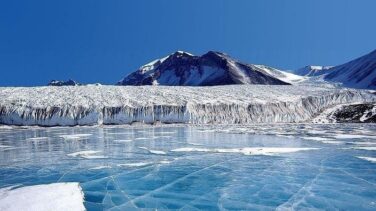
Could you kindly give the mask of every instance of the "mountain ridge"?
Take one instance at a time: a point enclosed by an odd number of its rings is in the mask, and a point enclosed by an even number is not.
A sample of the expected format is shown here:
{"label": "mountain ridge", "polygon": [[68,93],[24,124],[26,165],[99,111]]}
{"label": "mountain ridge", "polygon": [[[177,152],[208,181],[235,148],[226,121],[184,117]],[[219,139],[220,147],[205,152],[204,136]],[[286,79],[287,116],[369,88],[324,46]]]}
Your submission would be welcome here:
{"label": "mountain ridge", "polygon": [[[205,54],[198,56],[182,51],[178,51],[170,55],[153,61],[147,64],[142,66],[136,71],[131,73],[116,84],[119,85],[156,85],[179,86],[208,86],[221,85],[244,84],[286,85],[290,85],[292,74],[286,73],[274,68],[261,65],[248,64],[237,60],[224,53],[216,51],[210,51]],[[278,75],[286,80],[280,79]]]}

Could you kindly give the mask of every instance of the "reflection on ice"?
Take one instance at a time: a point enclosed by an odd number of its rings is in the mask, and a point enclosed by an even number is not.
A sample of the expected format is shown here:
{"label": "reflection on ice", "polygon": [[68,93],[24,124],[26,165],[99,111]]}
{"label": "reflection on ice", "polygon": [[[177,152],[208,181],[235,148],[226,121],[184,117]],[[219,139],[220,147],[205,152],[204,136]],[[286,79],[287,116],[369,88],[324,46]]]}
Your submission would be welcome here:
{"label": "reflection on ice", "polygon": [[[30,187],[37,185],[67,182],[79,183],[84,195],[83,203],[87,210],[125,210],[144,209],[148,210],[161,209],[184,210],[279,210],[291,209],[302,210],[315,209],[338,210],[375,210],[376,182],[375,146],[376,125],[351,124],[347,125],[263,124],[259,125],[204,125],[197,127],[167,125],[161,126],[120,126],[56,128],[28,128],[0,129],[0,189],[15,185]],[[40,137],[47,137],[46,141],[29,141]]]}

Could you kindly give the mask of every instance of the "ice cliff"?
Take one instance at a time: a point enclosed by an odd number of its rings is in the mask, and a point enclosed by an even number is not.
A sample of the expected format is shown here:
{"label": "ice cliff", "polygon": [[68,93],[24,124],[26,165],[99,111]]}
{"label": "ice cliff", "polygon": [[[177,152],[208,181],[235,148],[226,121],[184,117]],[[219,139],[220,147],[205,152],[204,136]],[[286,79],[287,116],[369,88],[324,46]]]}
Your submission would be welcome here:
{"label": "ice cliff", "polygon": [[19,125],[32,125],[51,126],[64,125],[68,126],[79,125],[118,124],[129,124],[134,122],[153,123],[227,124],[267,123],[272,122],[302,122],[309,121],[327,108],[340,104],[362,102],[376,102],[376,96],[370,92],[365,90],[305,86],[263,85],[232,85],[228,86],[201,87],[131,86],[84,86],[0,88],[0,124]]}

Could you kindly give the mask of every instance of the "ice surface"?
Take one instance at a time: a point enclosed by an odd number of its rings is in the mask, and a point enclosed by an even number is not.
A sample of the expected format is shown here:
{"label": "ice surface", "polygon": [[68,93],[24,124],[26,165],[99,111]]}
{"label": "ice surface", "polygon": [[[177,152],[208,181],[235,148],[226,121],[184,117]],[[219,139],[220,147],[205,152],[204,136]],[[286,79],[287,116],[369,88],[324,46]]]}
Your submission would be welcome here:
{"label": "ice surface", "polygon": [[[10,88],[0,88],[0,123],[14,125],[39,125],[50,126],[62,125],[66,126],[79,125],[126,124],[132,124],[136,122],[145,123],[180,123],[203,124],[242,124],[288,122],[303,122],[308,121],[320,114],[325,109],[341,104],[360,102],[371,102],[376,101],[376,95],[364,90],[347,89],[300,85],[289,86],[271,85],[229,85],[229,86],[201,87],[184,87],[144,86],[140,87],[124,86],[89,86]],[[84,137],[64,136],[63,138],[79,139]]]}
{"label": "ice surface", "polygon": [[0,210],[5,211],[21,211],[25,210],[36,211],[52,211],[50,210],[59,211],[81,211],[85,210],[84,203],[84,198],[82,190],[78,183],[51,183],[53,184],[41,185],[29,186],[17,188],[11,188],[9,187],[0,189]]}
{"label": "ice surface", "polygon": [[[376,158],[376,151],[359,148],[373,149],[375,138],[376,124],[279,124],[229,125],[206,125],[194,126],[170,125],[150,126],[142,125],[136,126],[62,127],[43,128],[35,127],[7,129],[0,129],[0,145],[12,150],[0,151],[0,189],[18,185],[29,187],[37,185],[70,182],[79,183],[84,195],[83,203],[87,210],[133,210],[137,209],[154,210],[272,210],[375,210],[376,182],[376,165],[371,158]],[[79,141],[65,141],[60,135],[92,134]],[[37,137],[48,137],[48,141],[28,141]],[[88,156],[102,156],[106,159],[82,159]],[[346,139],[334,139],[338,134],[347,135]],[[325,144],[324,141],[335,141],[339,144]],[[131,142],[117,142],[113,140],[136,140]],[[200,149],[196,152],[176,149],[191,149]],[[37,195],[30,198],[36,203]],[[53,194],[61,193],[55,188]],[[152,151],[165,153],[156,154]],[[166,135],[172,137],[160,137]]]}

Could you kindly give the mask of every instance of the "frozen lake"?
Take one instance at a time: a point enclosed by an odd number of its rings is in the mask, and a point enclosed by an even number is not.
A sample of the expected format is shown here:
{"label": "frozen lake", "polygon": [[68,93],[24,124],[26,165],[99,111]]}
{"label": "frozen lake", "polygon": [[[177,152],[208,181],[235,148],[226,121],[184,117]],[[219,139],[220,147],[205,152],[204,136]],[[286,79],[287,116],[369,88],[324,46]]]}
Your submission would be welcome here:
{"label": "frozen lake", "polygon": [[10,186],[20,187],[65,182],[78,182],[84,192],[84,205],[87,210],[119,210],[140,208],[159,209],[199,210],[236,209],[248,210],[303,209],[313,208],[331,210],[376,210],[376,124],[342,124],[324,125],[282,124],[277,125],[225,126],[143,126],[66,127],[44,128],[37,127],[23,128],[0,128],[0,208],[2,194]]}

